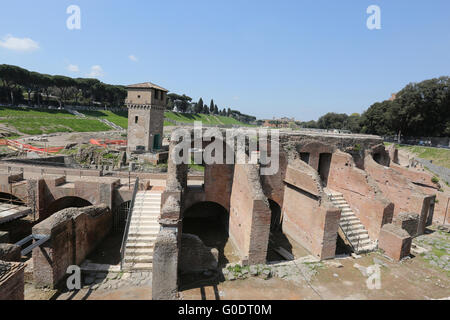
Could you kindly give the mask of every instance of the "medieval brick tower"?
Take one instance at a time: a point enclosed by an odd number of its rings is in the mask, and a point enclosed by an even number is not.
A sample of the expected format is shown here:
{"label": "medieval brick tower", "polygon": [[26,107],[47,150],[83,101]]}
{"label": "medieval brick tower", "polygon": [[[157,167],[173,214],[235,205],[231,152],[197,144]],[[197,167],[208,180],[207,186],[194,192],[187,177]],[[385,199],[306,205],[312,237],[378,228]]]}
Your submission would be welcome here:
{"label": "medieval brick tower", "polygon": [[128,109],[128,152],[153,152],[161,149],[163,135],[164,113],[166,105],[166,97],[168,90],[149,82],[127,86],[128,96],[126,102]]}

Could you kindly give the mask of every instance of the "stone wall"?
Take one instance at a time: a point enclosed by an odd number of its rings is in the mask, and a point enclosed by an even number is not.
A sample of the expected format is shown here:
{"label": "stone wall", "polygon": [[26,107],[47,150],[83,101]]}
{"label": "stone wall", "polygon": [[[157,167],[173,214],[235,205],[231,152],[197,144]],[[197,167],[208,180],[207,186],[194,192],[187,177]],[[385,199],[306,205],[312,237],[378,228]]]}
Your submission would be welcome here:
{"label": "stone wall", "polygon": [[257,165],[235,165],[230,205],[229,235],[244,264],[252,264],[265,263],[266,259],[270,229],[271,213],[268,201],[263,192],[260,181],[259,171]]}
{"label": "stone wall", "polygon": [[342,193],[345,199],[367,230],[372,240],[377,240],[381,229],[384,224],[392,222],[394,208],[394,204],[386,198],[378,187],[375,181],[362,170],[357,168],[351,155],[340,151],[338,151],[333,154],[328,182],[328,187],[333,190]]}
{"label": "stone wall", "polygon": [[408,232],[393,224],[386,224],[382,229],[380,233],[379,244],[379,248],[383,250],[385,254],[396,261],[399,261],[410,254],[412,239]]}
{"label": "stone wall", "polygon": [[154,247],[152,273],[152,300],[174,300],[178,298],[178,270],[179,248],[178,236],[175,229],[171,228],[165,228],[159,233]]}
{"label": "stone wall", "polygon": [[198,236],[190,234],[182,234],[181,246],[180,255],[178,267],[179,272],[184,273],[192,273],[204,271],[209,270],[216,270],[218,266],[218,250],[214,248],[207,247]]}
{"label": "stone wall", "polygon": [[373,160],[370,154],[365,157],[365,170],[368,174],[375,182],[385,197],[395,205],[394,212],[394,219],[400,212],[416,212],[420,214],[420,217],[418,231],[418,235],[423,234],[426,226],[427,226],[429,216],[433,214],[435,195],[428,195],[424,193],[407,178],[391,168],[380,165]]}
{"label": "stone wall", "polygon": [[10,262],[0,261],[0,301],[9,300],[24,300],[24,273],[25,265],[21,263],[14,263]]}
{"label": "stone wall", "polygon": [[104,205],[81,208],[71,208],[65,209],[53,215],[37,225],[33,227],[33,234],[46,235],[50,236],[50,240],[41,246],[33,249],[33,266],[34,280],[37,286],[54,288],[66,275],[67,267],[71,265],[80,265],[89,253],[91,253],[111,230],[112,224],[112,215],[110,209]]}
{"label": "stone wall", "polygon": [[321,259],[331,258],[335,256],[338,227],[341,213],[339,209],[335,208],[329,201],[323,192],[317,172],[310,167],[298,161],[287,168],[283,207],[283,232],[291,238],[299,243],[314,255]]}

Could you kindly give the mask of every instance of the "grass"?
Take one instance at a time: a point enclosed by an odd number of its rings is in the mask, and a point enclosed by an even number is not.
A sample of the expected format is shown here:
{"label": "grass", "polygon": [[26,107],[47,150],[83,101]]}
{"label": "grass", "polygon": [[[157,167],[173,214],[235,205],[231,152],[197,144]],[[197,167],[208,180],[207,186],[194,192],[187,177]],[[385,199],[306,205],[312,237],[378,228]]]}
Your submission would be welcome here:
{"label": "grass", "polygon": [[64,110],[37,109],[30,109],[15,107],[14,108],[10,107],[0,107],[0,117],[48,117],[55,116],[68,117],[72,118],[76,116]]}
{"label": "grass", "polygon": [[73,119],[54,117],[45,118],[45,117],[22,117],[18,118],[8,118],[0,120],[0,123],[4,124],[9,127],[14,127],[22,133],[30,135],[36,135],[60,132],[89,132],[108,131],[112,129],[110,127],[94,119]]}
{"label": "grass", "polygon": [[[105,110],[95,111],[82,111],[88,118],[82,119],[64,110],[32,109],[14,107],[0,107],[0,123],[4,124],[10,127],[14,127],[23,134],[34,135],[62,132],[88,132],[109,131],[111,128],[95,119],[105,119],[125,129],[128,128],[128,110],[114,112]],[[196,114],[187,114],[171,112],[166,112],[165,117],[164,126],[173,126],[174,124],[167,120],[172,120],[182,123],[191,124],[195,121],[200,121],[206,125],[229,125],[250,126],[230,117],[214,115]]]}
{"label": "grass", "polygon": [[415,146],[397,145],[398,148],[406,150],[416,155],[420,158],[433,161],[433,164],[444,167],[450,168],[450,149],[433,148],[431,147]]}

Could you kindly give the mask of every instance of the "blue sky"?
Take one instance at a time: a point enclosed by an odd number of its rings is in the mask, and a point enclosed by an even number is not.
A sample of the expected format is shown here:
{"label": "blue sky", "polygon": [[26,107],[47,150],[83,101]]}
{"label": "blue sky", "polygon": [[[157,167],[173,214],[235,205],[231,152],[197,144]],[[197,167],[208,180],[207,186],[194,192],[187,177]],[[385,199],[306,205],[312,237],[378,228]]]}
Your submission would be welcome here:
{"label": "blue sky", "polygon": [[[362,112],[375,102],[385,100],[408,83],[450,74],[450,0],[421,1],[407,0],[351,0],[333,1],[317,0],[267,1],[263,0],[219,1],[170,1],[129,0],[125,1],[97,0],[22,1],[3,1],[0,5],[0,63],[12,64],[43,73],[68,75],[76,77],[97,76],[106,83],[127,84],[149,81],[156,83],[174,92],[191,96],[196,102],[201,95],[207,104],[212,97],[220,107],[230,107],[261,118],[288,116],[303,120],[315,119],[327,112]],[[69,5],[78,5],[81,10],[81,30],[68,30],[66,26],[67,15],[66,10]],[[381,9],[381,30],[368,30],[366,9],[370,5],[378,5]]]}

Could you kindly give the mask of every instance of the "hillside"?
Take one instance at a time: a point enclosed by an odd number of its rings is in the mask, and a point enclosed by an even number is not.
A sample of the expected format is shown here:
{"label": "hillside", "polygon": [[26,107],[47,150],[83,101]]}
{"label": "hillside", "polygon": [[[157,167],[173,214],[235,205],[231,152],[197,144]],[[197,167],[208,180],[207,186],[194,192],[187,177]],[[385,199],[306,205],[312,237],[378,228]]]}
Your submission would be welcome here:
{"label": "hillside", "polygon": [[[121,127],[126,129],[128,125],[127,111],[114,112],[110,111],[82,111],[86,118],[78,117],[64,110],[14,108],[6,107],[0,107],[0,126],[13,131],[18,131],[23,134],[34,135],[45,134],[59,132],[96,132],[113,130],[109,127],[97,119],[105,119]],[[195,121],[201,121],[206,125],[230,125],[249,126],[229,117],[223,116],[199,114],[185,114],[170,112],[165,112],[166,119],[164,123],[165,126],[172,126],[176,123],[182,123],[191,124]]]}

